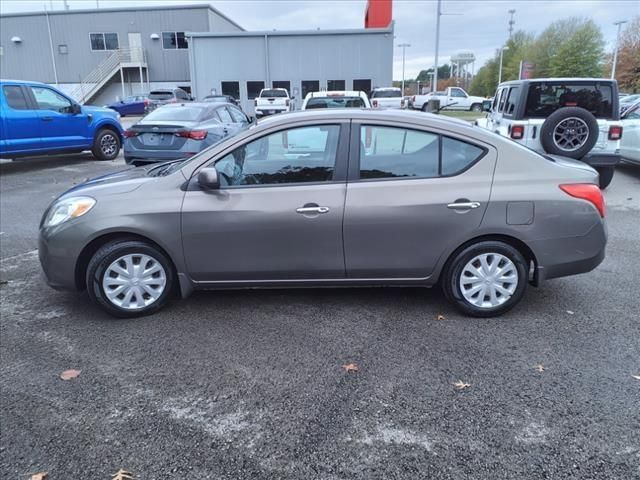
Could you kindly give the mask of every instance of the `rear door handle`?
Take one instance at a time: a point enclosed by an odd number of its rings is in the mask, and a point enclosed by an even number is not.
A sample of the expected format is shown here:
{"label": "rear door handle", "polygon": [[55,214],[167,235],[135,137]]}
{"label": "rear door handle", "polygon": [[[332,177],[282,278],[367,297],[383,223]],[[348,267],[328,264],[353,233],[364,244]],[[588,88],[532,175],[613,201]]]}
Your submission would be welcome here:
{"label": "rear door handle", "polygon": [[296,212],[302,214],[324,214],[329,212],[330,211],[329,207],[319,206],[304,206],[306,207],[301,207],[296,209]]}
{"label": "rear door handle", "polygon": [[480,202],[471,201],[468,201],[464,202],[459,202],[451,203],[447,205],[447,208],[452,209],[474,209],[480,207]]}
{"label": "rear door handle", "polygon": [[41,120],[44,121],[52,121],[53,118],[49,116],[44,116],[46,117],[41,117]]}

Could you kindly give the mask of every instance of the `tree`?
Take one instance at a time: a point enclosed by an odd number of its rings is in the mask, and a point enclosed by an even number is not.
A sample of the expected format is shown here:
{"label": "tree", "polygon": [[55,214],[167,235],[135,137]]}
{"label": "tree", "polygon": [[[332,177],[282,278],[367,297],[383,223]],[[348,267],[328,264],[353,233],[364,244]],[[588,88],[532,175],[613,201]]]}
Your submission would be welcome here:
{"label": "tree", "polygon": [[[425,70],[421,70],[416,78],[416,81],[420,81],[422,83],[427,82],[431,82],[433,74],[434,68],[430,68]],[[450,78],[451,74],[451,67],[449,64],[445,64],[438,67],[438,79],[446,79]]]}
{"label": "tree", "polygon": [[[619,84],[620,90],[635,93],[640,91],[640,16],[635,16],[627,25],[621,35],[618,50],[618,56],[615,77]],[[613,54],[608,55],[603,71],[603,76],[609,77],[611,73]]]}

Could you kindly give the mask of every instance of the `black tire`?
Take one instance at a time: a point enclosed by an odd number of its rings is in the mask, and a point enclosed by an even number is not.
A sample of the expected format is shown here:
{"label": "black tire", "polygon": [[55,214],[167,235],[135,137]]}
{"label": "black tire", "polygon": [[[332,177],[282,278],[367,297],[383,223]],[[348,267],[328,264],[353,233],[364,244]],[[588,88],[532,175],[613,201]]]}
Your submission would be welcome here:
{"label": "black tire", "polygon": [[[527,262],[521,253],[511,245],[498,241],[484,241],[466,247],[452,256],[449,260],[443,272],[441,279],[441,285],[446,297],[458,310],[467,315],[484,318],[502,315],[515,306],[522,298],[527,287],[529,270]],[[505,302],[495,307],[481,307],[473,304],[464,298],[460,286],[460,280],[464,267],[477,256],[482,254],[498,254],[507,258],[514,264],[518,278],[516,287],[513,293]]]}
{"label": "black tire", "polygon": [[599,185],[600,189],[604,189],[608,187],[611,182],[614,175],[615,170],[615,166],[606,166],[604,167],[595,167],[599,174]]}
{"label": "black tire", "polygon": [[95,158],[99,160],[113,160],[118,156],[121,146],[120,135],[113,130],[107,128],[103,128],[98,131],[95,137],[92,152]]}
{"label": "black tire", "polygon": [[426,101],[422,106],[421,111],[426,113],[428,110],[427,111],[428,106]]}
{"label": "black tire", "polygon": [[[599,133],[598,123],[595,117],[588,111],[579,107],[565,107],[557,110],[550,115],[541,126],[540,133],[540,139],[542,146],[547,153],[551,154],[560,155],[576,159],[581,159],[591,150],[597,141]],[[579,123],[587,127],[586,138],[581,141],[581,145],[574,150],[563,148],[557,144],[554,138],[554,131],[561,123],[570,118],[575,118],[579,119]],[[573,135],[570,131],[567,135]]]}
{"label": "black tire", "polygon": [[[142,241],[122,239],[108,243],[101,247],[93,256],[87,268],[86,279],[87,291],[91,300],[112,316],[122,318],[130,318],[148,315],[160,310],[170,299],[173,295],[176,282],[176,275],[173,265],[166,255],[153,246]],[[159,263],[164,270],[166,281],[165,287],[161,294],[153,303],[139,309],[130,310],[116,305],[109,300],[103,288],[103,282],[104,276],[109,266],[119,258],[128,254],[139,255],[143,254],[148,256]]]}
{"label": "black tire", "polygon": [[482,104],[477,103],[472,105],[471,106],[470,111],[475,112],[481,112],[483,111]]}

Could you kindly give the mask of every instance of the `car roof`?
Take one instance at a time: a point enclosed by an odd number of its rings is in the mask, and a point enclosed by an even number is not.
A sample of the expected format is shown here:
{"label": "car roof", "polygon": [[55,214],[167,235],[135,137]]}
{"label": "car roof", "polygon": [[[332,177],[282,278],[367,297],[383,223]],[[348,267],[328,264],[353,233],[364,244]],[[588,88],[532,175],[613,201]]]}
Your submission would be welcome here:
{"label": "car roof", "polygon": [[599,78],[591,77],[593,78],[570,77],[553,77],[549,78],[537,78],[514,80],[503,82],[498,86],[506,85],[527,83],[534,82],[547,82],[552,83],[572,82],[591,83],[595,82],[602,83],[611,83],[615,82],[615,80],[604,78]]}
{"label": "car roof", "polygon": [[229,105],[236,106],[228,102],[181,102],[177,103],[170,103],[163,105],[157,108],[164,108],[162,109],[171,108],[193,107],[202,108],[218,108],[222,106]]}
{"label": "car roof", "polygon": [[17,80],[11,79],[0,79],[0,84],[8,83],[15,84],[29,85],[46,86],[50,86],[42,82],[34,81]]}

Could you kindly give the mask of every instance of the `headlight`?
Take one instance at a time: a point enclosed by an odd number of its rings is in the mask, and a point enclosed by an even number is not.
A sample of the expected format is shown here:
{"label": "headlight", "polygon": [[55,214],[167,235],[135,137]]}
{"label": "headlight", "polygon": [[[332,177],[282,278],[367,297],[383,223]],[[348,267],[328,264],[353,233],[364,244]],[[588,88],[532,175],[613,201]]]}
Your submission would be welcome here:
{"label": "headlight", "polygon": [[50,208],[43,223],[43,227],[49,227],[57,225],[74,218],[77,218],[85,214],[91,210],[96,203],[96,200],[90,197],[71,197],[57,202]]}

